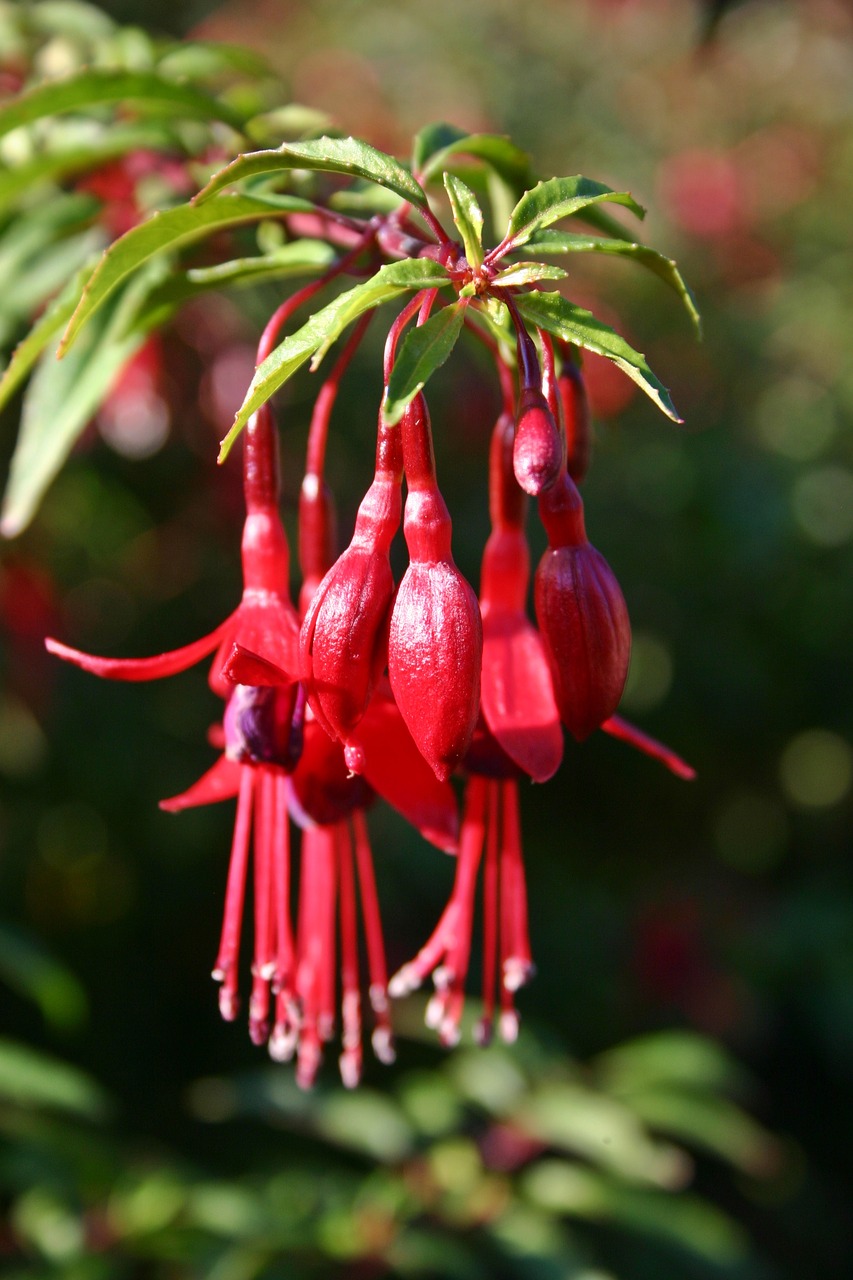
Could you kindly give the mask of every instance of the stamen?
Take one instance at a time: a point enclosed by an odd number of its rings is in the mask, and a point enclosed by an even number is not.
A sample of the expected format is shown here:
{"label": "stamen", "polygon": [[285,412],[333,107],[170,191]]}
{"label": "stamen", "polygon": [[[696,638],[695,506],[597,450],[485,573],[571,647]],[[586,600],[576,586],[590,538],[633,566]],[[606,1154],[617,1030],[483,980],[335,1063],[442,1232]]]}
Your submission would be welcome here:
{"label": "stamen", "polygon": [[272,779],[268,770],[257,768],[257,799],[254,837],[254,916],[255,938],[252,990],[249,1009],[249,1024],[250,1036],[254,1044],[266,1043],[269,1033],[270,981],[275,971],[273,948],[273,901],[272,858],[274,802],[271,786]]}
{"label": "stamen", "polygon": [[366,820],[362,812],[357,810],[352,819],[355,841],[355,853],[367,953],[370,1002],[376,1018],[376,1027],[372,1038],[374,1050],[380,1061],[387,1063],[394,1060],[395,1053],[389,1013],[387,964],[372,856]]}
{"label": "stamen", "polygon": [[342,998],[342,1040],[343,1052],[339,1061],[342,1080],[346,1087],[354,1087],[361,1078],[361,1005],[359,983],[356,891],[350,834],[345,824],[336,827],[336,847],[340,894],[341,974]]}
{"label": "stamen", "polygon": [[220,992],[220,1009],[224,1020],[232,1021],[236,1015],[238,1006],[237,985],[237,965],[240,943],[251,830],[254,781],[253,769],[246,767],[241,770],[240,787],[226,890],[223,923],[219,949],[213,972],[214,978],[224,984]]}

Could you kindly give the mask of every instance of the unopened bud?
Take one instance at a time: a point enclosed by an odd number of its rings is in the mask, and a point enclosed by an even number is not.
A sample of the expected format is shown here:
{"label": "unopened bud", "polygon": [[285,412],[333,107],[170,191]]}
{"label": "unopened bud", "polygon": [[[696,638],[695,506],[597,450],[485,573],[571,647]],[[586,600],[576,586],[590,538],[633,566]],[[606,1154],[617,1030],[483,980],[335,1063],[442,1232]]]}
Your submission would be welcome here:
{"label": "unopened bud", "polygon": [[557,424],[544,396],[539,388],[528,388],[523,391],[520,399],[513,453],[513,465],[515,477],[520,487],[528,494],[536,497],[551,487],[558,477],[562,462],[562,442]]}

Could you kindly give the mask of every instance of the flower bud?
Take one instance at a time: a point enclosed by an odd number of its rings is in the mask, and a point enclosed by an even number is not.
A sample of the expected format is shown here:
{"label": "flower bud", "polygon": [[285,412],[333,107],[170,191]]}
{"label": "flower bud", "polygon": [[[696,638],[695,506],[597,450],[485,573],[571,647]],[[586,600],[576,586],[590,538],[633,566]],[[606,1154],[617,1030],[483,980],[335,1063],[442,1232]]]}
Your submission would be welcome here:
{"label": "flower bud", "polygon": [[623,691],[630,654],[630,622],[622,591],[605,558],[586,540],[580,545],[547,549],[535,574],[535,609],[552,676],[555,699],[563,722],[577,740],[584,740],[614,712]]}
{"label": "flower bud", "polygon": [[436,485],[426,404],[420,396],[411,404],[402,424],[404,453],[409,491],[406,503],[404,529],[411,560],[398,591],[392,614],[388,650],[389,677],[397,705],[420,752],[442,781],[459,764],[470,742],[478,715],[482,646],[482,626],[476,596],[453,562],[450,549],[451,525],[449,514]]}
{"label": "flower bud", "polygon": [[331,736],[348,743],[367,706],[376,681],[386,664],[388,618],[395,588],[389,560],[389,548],[400,522],[401,453],[398,428],[380,428],[375,478],[360,507],[351,544],[326,575],[315,594],[301,630],[300,657],[310,705],[321,724]]}
{"label": "flower bud", "polygon": [[520,397],[513,456],[514,474],[519,485],[528,495],[537,496],[552,486],[559,475],[562,462],[562,442],[557,424],[544,396],[538,387],[524,388]]}

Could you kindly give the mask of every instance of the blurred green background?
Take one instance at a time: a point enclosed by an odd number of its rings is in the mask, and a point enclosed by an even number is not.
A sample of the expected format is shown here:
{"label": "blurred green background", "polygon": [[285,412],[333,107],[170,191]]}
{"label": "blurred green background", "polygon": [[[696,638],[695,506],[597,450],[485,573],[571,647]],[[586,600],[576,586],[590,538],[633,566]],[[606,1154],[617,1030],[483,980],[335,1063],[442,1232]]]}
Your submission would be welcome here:
{"label": "blurred green background", "polygon": [[[230,813],[214,808],[171,819],[156,808],[210,763],[204,735],[215,712],[202,670],[142,689],[98,682],[53,663],[41,649],[47,631],[95,652],[156,653],[211,629],[236,599],[239,476],[214,466],[215,448],[251,373],[253,339],[276,293],[196,309],[167,339],[148,456],[136,457],[102,417],[52,488],[33,527],[4,549],[0,577],[0,1009],[0,1195],[0,1261],[22,1276],[523,1276],[580,1280],[730,1277],[831,1279],[853,1272],[849,1203],[853,1018],[853,898],[851,892],[853,549],[853,245],[853,14],[842,0],[704,5],[683,0],[466,0],[235,1],[207,17],[210,5],[103,4],[116,18],[253,45],[274,61],[295,100],[329,113],[338,127],[403,153],[414,130],[433,118],[513,135],[543,175],[580,172],[632,193],[649,208],[643,238],[679,261],[704,314],[701,346],[671,294],[621,262],[572,259],[569,295],[623,331],[670,387],[687,426],[675,429],[618,372],[587,359],[597,441],[586,497],[590,536],[620,576],[636,634],[624,712],[687,756],[699,774],[688,786],[602,735],[568,751],[556,781],[522,793],[537,981],[520,997],[525,1029],[517,1051],[439,1053],[420,1030],[419,1009],[403,1008],[399,1065],[370,1068],[364,1093],[345,1098],[328,1063],[322,1087],[308,1099],[234,1027],[219,1023],[210,977],[227,861]],[[433,420],[459,564],[475,582],[487,524],[484,456],[498,396],[478,353],[462,350],[435,380]],[[449,890],[452,866],[378,809],[371,821],[392,965],[408,958],[430,932]],[[375,334],[337,409],[330,465],[345,530],[372,470],[379,340]],[[291,529],[311,390],[302,378],[282,406],[287,512]]]}

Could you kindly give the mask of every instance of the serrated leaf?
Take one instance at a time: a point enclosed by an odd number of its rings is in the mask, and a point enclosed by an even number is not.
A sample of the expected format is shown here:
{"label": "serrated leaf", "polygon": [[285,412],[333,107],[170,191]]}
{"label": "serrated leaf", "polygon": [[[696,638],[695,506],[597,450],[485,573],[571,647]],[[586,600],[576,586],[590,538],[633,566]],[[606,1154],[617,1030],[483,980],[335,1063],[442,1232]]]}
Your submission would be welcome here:
{"label": "serrated leaf", "polygon": [[450,201],[453,220],[461,236],[467,260],[470,266],[478,267],[483,261],[482,233],[484,220],[482,211],[473,192],[461,179],[449,173],[444,174],[444,184]]}
{"label": "serrated leaf", "polygon": [[144,341],[145,334],[137,329],[127,331],[128,298],[122,296],[114,305],[100,313],[82,340],[63,363],[56,362],[56,346],[48,346],[41,356],[24,400],[20,430],[11,462],[9,479],[0,518],[0,532],[9,538],[20,533],[32,517],[44,493],[60,469],[74,444],[122,368]]}
{"label": "serrated leaf", "polygon": [[[420,168],[424,182],[429,181],[444,171],[456,157],[467,155],[482,160],[516,191],[523,188],[531,179],[529,157],[506,136],[493,134],[466,134],[454,129],[456,135],[431,153]],[[451,126],[442,126],[447,130]]]}
{"label": "serrated leaf", "polygon": [[591,252],[628,257],[651,271],[676,292],[681,299],[697,331],[701,336],[701,318],[693,295],[683,278],[675,261],[657,251],[637,242],[581,235],[552,230],[535,233],[528,242],[528,248],[544,254],[558,254],[574,252]]}
{"label": "serrated leaf", "polygon": [[672,402],[668,391],[649,368],[644,355],[634,350],[627,341],[589,312],[570,303],[557,292],[545,293],[534,291],[516,297],[516,305],[525,319],[570,343],[607,357],[640,386],[668,417],[677,423],[682,422]]}
{"label": "serrated leaf", "polygon": [[460,334],[467,306],[462,300],[446,307],[407,335],[395,360],[383,406],[383,417],[387,425],[393,425],[399,421],[406,407],[423,387],[431,376],[448,358]]}
{"label": "serrated leaf", "polygon": [[427,203],[425,193],[408,171],[392,157],[354,138],[339,139],[326,136],[300,143],[285,143],[273,150],[245,153],[212,177],[195,199],[200,205],[226,186],[257,174],[296,169],[306,169],[348,174],[370,180],[395,193],[411,203],[424,208]]}
{"label": "serrated leaf", "polygon": [[439,287],[448,283],[448,276],[444,268],[430,259],[410,259],[385,265],[370,279],[341,294],[320,311],[311,316],[301,328],[282,342],[257,369],[243,402],[228,433],[221,443],[219,461],[224,461],[250,416],[278,390],[307,360],[314,357],[314,368],[325,352],[348,325],[362,314],[408,291]]}
{"label": "serrated leaf", "polygon": [[493,284],[504,287],[527,285],[543,279],[558,279],[565,278],[567,274],[563,269],[552,265],[535,262],[521,262],[506,268],[494,278]]}
{"label": "serrated leaf", "polygon": [[617,192],[598,182],[577,175],[572,177],[551,179],[540,183],[522,196],[512,213],[506,235],[501,247],[502,253],[517,248],[527,242],[535,231],[548,226],[564,217],[576,214],[587,207],[602,202],[618,203],[627,207],[639,217],[644,217],[646,211],[626,192]]}
{"label": "serrated leaf", "polygon": [[47,116],[86,108],[100,104],[133,102],[137,107],[151,106],[159,110],[169,108],[185,117],[225,122],[238,131],[242,128],[242,117],[220,100],[187,85],[174,82],[149,72],[103,70],[90,68],[70,77],[49,81],[30,90],[0,108],[0,136],[29,123]]}
{"label": "serrated leaf", "polygon": [[295,197],[281,198],[274,204],[249,197],[224,195],[202,205],[186,204],[155,213],[147,220],[129,231],[111,246],[92,275],[65,332],[59,354],[64,355],[84,325],[120,283],[156,254],[177,248],[197,238],[223,228],[270,217],[281,211],[311,211],[314,207],[311,203]]}

